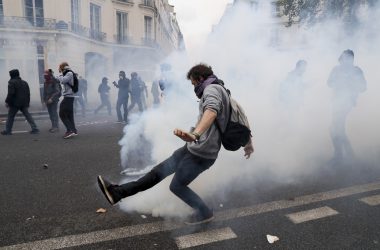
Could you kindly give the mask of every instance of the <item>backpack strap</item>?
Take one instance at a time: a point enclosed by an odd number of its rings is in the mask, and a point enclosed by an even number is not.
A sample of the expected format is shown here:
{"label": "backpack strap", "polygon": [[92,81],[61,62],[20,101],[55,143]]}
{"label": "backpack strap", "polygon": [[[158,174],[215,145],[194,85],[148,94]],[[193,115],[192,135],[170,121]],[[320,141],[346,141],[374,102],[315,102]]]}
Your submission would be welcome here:
{"label": "backpack strap", "polygon": [[[231,93],[229,89],[225,88],[224,83],[222,80],[217,79],[211,84],[216,84],[220,86],[226,91],[229,101],[230,113],[229,111],[228,123],[231,119],[232,111],[231,99],[230,97]],[[214,123],[216,126],[221,135],[223,135],[222,129],[217,121],[217,119],[215,119]]]}

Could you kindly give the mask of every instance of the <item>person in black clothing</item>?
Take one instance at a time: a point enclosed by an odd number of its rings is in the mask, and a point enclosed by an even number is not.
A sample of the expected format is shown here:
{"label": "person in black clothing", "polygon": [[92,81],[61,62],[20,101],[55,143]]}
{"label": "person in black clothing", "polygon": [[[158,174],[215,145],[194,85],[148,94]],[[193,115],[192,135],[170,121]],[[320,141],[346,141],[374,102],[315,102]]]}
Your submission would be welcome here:
{"label": "person in black clothing", "polygon": [[[127,123],[128,109],[128,104],[130,89],[130,81],[126,76],[125,72],[120,70],[119,74],[119,78],[118,83],[114,82],[113,83],[114,86],[119,89],[118,93],[118,97],[116,107],[118,122],[123,122]],[[123,106],[124,114],[124,119],[121,112],[121,106]]]}
{"label": "person in black clothing", "polygon": [[327,84],[332,89],[334,96],[332,108],[333,114],[330,132],[331,137],[334,148],[334,155],[330,162],[333,164],[339,163],[343,161],[351,161],[354,157],[354,152],[349,139],[346,133],[346,120],[348,115],[355,106],[360,93],[366,91],[367,84],[363,72],[359,67],[354,65],[354,52],[351,50],[344,50],[339,59],[339,65],[333,68],[332,72],[330,74]]}
{"label": "person in black clothing", "polygon": [[51,129],[49,129],[49,132],[53,133],[58,132],[58,121],[59,123],[58,116],[58,111],[57,113],[59,98],[61,95],[61,89],[59,80],[54,77],[53,72],[51,69],[44,71],[44,80],[45,78],[43,96],[44,102],[47,108],[52,125]]}
{"label": "person in black clothing", "polygon": [[109,94],[110,88],[108,85],[108,78],[104,77],[103,76],[102,82],[99,86],[98,88],[98,92],[100,95],[101,101],[101,105],[95,110],[95,114],[97,114],[103,107],[107,107],[108,113],[110,116],[111,114],[111,104],[109,98]]}
{"label": "person in black clothing", "polygon": [[5,101],[6,105],[9,109],[8,110],[8,117],[6,123],[6,129],[0,133],[3,135],[11,135],[15,116],[19,110],[21,111],[30,125],[32,129],[30,132],[32,134],[38,134],[39,130],[36,125],[33,119],[28,110],[30,102],[30,90],[27,82],[21,79],[18,69],[14,69],[9,72],[11,78],[8,83],[8,94]]}
{"label": "person in black clothing", "polygon": [[131,73],[131,104],[128,109],[129,111],[133,109],[136,104],[137,104],[140,112],[143,112],[143,106],[141,97],[142,89],[141,82],[137,73],[136,72],[132,72],[134,73]]}

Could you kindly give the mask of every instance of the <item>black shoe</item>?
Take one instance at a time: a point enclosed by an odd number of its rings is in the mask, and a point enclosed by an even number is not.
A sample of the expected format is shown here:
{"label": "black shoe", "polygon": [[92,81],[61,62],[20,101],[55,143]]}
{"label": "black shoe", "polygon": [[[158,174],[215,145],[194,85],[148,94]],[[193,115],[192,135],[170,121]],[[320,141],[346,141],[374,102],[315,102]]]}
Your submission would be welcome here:
{"label": "black shoe", "polygon": [[30,134],[39,134],[40,130],[39,132],[39,129],[32,129],[30,132]]}
{"label": "black shoe", "polygon": [[199,212],[195,212],[185,223],[185,224],[190,225],[197,225],[210,222],[211,221],[214,219],[213,212],[214,211],[209,210],[207,213],[203,214]]}
{"label": "black shoe", "polygon": [[114,205],[121,200],[122,197],[116,194],[115,193],[113,189],[116,185],[112,185],[111,183],[104,179],[99,175],[97,178],[99,188],[103,193],[105,197],[111,205]]}
{"label": "black shoe", "polygon": [[0,132],[2,135],[12,135],[12,133],[5,130]]}

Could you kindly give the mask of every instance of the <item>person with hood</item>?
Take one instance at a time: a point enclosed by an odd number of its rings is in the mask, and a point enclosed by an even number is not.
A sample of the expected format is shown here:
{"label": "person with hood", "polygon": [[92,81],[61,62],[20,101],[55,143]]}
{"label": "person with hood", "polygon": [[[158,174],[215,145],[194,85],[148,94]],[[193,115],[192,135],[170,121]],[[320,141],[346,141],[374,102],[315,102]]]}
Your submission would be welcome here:
{"label": "person with hood", "polygon": [[108,85],[108,79],[107,77],[103,77],[102,79],[102,83],[99,85],[98,90],[99,95],[100,93],[101,105],[95,110],[95,114],[97,114],[103,107],[107,107],[108,113],[110,116],[111,114],[111,104],[109,98],[109,94],[110,88]]}
{"label": "person with hood", "polygon": [[74,110],[73,106],[74,104],[75,94],[72,88],[74,87],[74,72],[70,68],[67,62],[64,62],[59,65],[59,72],[62,74],[58,78],[62,86],[63,91],[62,96],[63,94],[63,99],[60,105],[59,115],[63,123],[66,128],[66,132],[62,138],[67,139],[78,135],[74,119]]}
{"label": "person with hood", "polygon": [[[101,176],[98,176],[98,184],[100,189],[110,204],[115,204],[122,199],[151,188],[160,182],[168,176],[174,174],[173,178],[170,185],[170,190],[184,202],[194,209],[194,213],[186,224],[198,224],[210,221],[214,218],[213,212],[195,192],[187,186],[203,172],[210,168],[215,162],[221,147],[221,134],[218,127],[223,131],[226,129],[230,112],[230,100],[229,95],[221,84],[221,82],[213,73],[211,67],[200,63],[189,70],[187,77],[194,87],[194,91],[199,100],[199,115],[196,123],[196,127],[190,131],[186,131],[181,129],[174,129],[173,134],[186,142],[186,145],[177,150],[167,159],[157,165],[149,172],[138,180],[119,185],[112,184]],[[246,158],[248,159],[253,152],[252,140],[250,140],[244,148]]]}
{"label": "person with hood", "polygon": [[296,64],[295,69],[288,73],[287,78],[281,83],[280,90],[280,96],[279,96],[281,103],[285,106],[289,108],[295,108],[300,107],[303,103],[304,97],[304,93],[307,87],[307,85],[303,79],[307,66],[307,62],[304,60],[299,60]]}
{"label": "person with hood", "polygon": [[354,65],[354,52],[351,50],[344,50],[339,59],[339,65],[333,68],[332,72],[331,72],[327,82],[328,86],[332,89],[333,93],[332,111],[332,122],[330,130],[330,134],[334,148],[334,155],[331,161],[333,164],[341,162],[343,160],[353,160],[354,154],[350,141],[346,133],[346,120],[349,113],[356,105],[359,94],[365,92],[367,84],[363,72],[359,67]]}
{"label": "person with hood", "polygon": [[137,103],[140,112],[143,112],[143,106],[141,97],[142,91],[141,81],[139,79],[138,73],[134,72],[132,73],[131,74],[131,103],[128,109],[130,111],[134,108]]}
{"label": "person with hood", "polygon": [[11,135],[14,121],[14,119],[18,111],[21,111],[30,125],[32,130],[29,132],[32,134],[38,134],[39,130],[36,125],[31,115],[28,110],[30,103],[30,91],[29,86],[27,82],[21,79],[20,74],[18,69],[14,69],[9,72],[11,78],[8,83],[8,93],[5,102],[8,109],[8,115],[6,123],[6,129],[0,133],[3,135]]}
{"label": "person with hood", "polygon": [[54,72],[51,70],[53,69],[49,69],[44,72],[44,86],[43,99],[48,111],[52,126],[49,130],[49,132],[54,133],[59,131],[58,125],[59,121],[58,114],[58,110],[57,112],[58,106],[59,98],[61,95],[61,88],[59,80],[54,77]]}
{"label": "person with hood", "polygon": [[[116,106],[116,110],[118,119],[118,122],[123,123],[121,122],[127,123],[128,121],[128,104],[130,89],[130,81],[126,76],[125,72],[120,70],[119,74],[119,78],[118,83],[114,82],[113,83],[114,86],[119,89],[118,93],[118,97]],[[123,105],[124,117],[122,116],[121,109]]]}

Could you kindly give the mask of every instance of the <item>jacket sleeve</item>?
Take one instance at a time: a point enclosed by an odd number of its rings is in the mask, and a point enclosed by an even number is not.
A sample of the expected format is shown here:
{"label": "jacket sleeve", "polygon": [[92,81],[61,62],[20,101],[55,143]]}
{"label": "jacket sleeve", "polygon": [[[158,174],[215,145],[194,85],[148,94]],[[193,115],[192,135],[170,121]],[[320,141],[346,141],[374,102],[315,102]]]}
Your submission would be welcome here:
{"label": "jacket sleeve", "polygon": [[60,77],[59,75],[59,79],[61,83],[62,84],[67,84],[71,86],[73,86],[73,73],[71,72],[67,72],[65,76],[61,75]]}
{"label": "jacket sleeve", "polygon": [[8,93],[5,101],[8,105],[12,103],[12,99],[14,98],[15,93],[15,89],[14,84],[10,83],[8,85]]}

